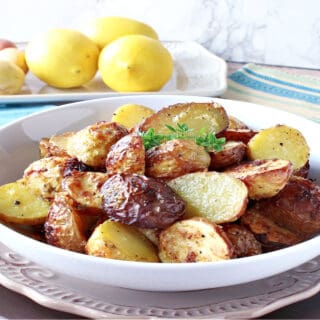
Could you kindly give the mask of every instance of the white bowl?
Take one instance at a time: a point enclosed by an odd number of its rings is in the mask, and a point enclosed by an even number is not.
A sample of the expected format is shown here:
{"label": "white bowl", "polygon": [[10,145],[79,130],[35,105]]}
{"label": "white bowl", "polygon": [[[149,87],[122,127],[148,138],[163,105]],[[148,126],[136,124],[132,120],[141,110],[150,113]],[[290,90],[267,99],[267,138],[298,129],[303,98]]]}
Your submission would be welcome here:
{"label": "white bowl", "polygon": [[[18,233],[0,223],[0,241],[16,252],[44,266],[63,273],[87,280],[94,281],[108,285],[133,289],[156,291],[178,291],[204,289],[240,284],[268,277],[295,267],[319,255],[320,251],[320,236],[291,247],[260,255],[226,261],[207,263],[193,263],[171,264],[132,262],[114,260],[88,256],[60,249],[34,240]],[[54,134],[82,128],[99,120],[109,120],[115,108],[126,103],[134,103],[146,105],[156,109],[179,102],[196,101],[200,102],[217,101],[225,107],[228,113],[237,117],[253,128],[263,128],[279,124],[285,124],[295,127],[303,133],[311,148],[310,166],[311,164],[310,178],[320,178],[320,151],[317,134],[320,130],[320,125],[289,113],[253,104],[228,100],[187,96],[151,96],[145,95],[110,98],[75,103],[34,114],[12,123],[0,129],[0,185],[21,178],[24,169],[33,161],[38,158],[38,142],[40,138]]]}

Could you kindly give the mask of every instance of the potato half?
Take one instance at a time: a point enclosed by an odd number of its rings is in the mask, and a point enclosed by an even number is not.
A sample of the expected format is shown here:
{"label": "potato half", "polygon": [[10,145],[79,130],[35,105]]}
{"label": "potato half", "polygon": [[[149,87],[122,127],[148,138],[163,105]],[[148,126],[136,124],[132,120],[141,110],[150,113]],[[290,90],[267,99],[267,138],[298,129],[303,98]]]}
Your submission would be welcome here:
{"label": "potato half", "polygon": [[225,173],[211,172],[197,172],[184,175],[174,179],[167,183],[186,203],[186,217],[200,216],[216,223],[222,223],[236,221],[245,211],[248,200],[248,192],[247,188],[243,182]]}

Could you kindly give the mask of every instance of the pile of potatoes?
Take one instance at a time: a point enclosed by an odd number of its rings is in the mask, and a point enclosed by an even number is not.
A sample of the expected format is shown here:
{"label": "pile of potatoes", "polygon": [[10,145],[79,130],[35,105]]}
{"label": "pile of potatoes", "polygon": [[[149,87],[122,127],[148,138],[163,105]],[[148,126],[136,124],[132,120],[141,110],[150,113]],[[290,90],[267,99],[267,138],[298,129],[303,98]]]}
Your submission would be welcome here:
{"label": "pile of potatoes", "polygon": [[[185,262],[209,262],[251,256],[293,245],[317,235],[320,231],[320,188],[308,178],[309,166],[309,148],[304,136],[296,129],[282,124],[259,130],[253,130],[237,119],[227,114],[224,108],[215,102],[203,103],[187,103],[171,105],[155,113],[151,109],[141,106],[127,105],[118,109],[111,120],[95,123],[80,130],[44,138],[39,143],[41,158],[30,164],[20,180],[0,187],[0,219],[11,226],[39,240],[64,249],[106,258],[135,261],[180,263]],[[204,127],[226,141],[221,150],[209,149],[196,143],[193,138],[171,139],[146,150],[142,134],[150,129],[161,135],[170,134],[170,128],[180,123],[187,125],[193,136],[201,135]],[[26,231],[25,225],[32,225],[32,231]]]}

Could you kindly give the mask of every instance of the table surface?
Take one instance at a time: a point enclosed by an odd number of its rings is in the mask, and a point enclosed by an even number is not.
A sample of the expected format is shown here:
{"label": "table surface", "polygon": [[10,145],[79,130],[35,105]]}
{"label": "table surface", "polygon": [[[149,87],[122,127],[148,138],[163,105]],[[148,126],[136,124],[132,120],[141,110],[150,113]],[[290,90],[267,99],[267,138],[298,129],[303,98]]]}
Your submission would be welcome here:
{"label": "table surface", "polygon": [[[11,291],[0,285],[0,317],[11,319],[82,319],[77,316],[70,314],[49,309],[44,307],[17,293]],[[287,306],[262,317],[262,319],[320,319],[320,293],[312,297],[303,301]],[[311,70],[290,68],[274,67],[277,68],[287,70],[294,73],[311,75],[320,78],[320,70]],[[234,63],[228,63],[228,72],[230,73],[240,68],[242,64]]]}

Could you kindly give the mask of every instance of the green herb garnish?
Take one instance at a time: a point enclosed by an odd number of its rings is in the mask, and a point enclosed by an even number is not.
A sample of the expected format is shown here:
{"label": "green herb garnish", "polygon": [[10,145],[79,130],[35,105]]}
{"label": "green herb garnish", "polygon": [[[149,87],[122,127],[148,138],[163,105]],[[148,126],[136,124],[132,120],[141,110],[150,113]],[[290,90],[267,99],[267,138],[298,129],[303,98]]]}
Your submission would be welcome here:
{"label": "green herb garnish", "polygon": [[140,132],[146,150],[159,145],[164,142],[175,139],[190,139],[195,141],[199,145],[204,147],[208,151],[216,150],[217,151],[221,151],[226,141],[225,137],[221,138],[217,138],[214,133],[210,132],[206,132],[204,128],[200,130],[199,135],[195,137],[189,134],[193,131],[186,124],[182,123],[177,123],[177,128],[166,124],[165,127],[169,129],[172,133],[164,135],[157,134],[153,128],[148,129],[146,132]]}

